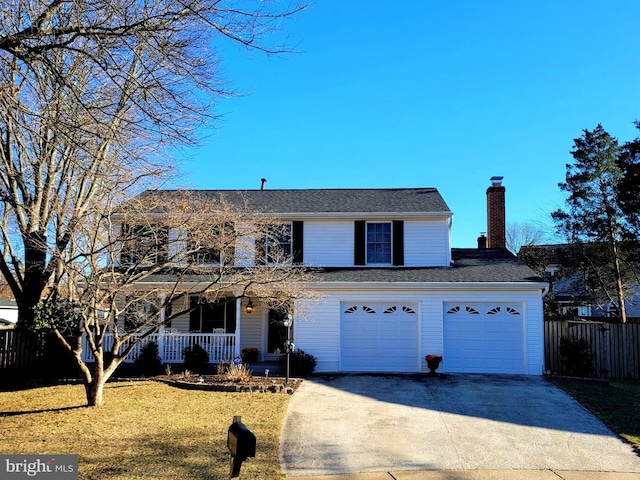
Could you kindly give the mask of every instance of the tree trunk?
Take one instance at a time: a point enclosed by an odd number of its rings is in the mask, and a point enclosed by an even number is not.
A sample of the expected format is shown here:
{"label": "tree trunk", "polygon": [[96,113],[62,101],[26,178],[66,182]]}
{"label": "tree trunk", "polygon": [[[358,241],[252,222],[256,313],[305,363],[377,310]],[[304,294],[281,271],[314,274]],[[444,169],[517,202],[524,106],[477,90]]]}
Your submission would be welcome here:
{"label": "tree trunk", "polygon": [[620,263],[619,254],[616,242],[612,233],[610,236],[611,248],[613,255],[614,274],[616,285],[616,293],[618,300],[618,312],[622,323],[626,323],[626,314],[625,297],[624,288]]}
{"label": "tree trunk", "polygon": [[97,352],[93,352],[95,361],[92,375],[90,370],[81,358],[81,352],[76,354],[76,360],[78,364],[84,385],[87,402],[87,406],[92,407],[100,407],[103,402],[103,395],[104,387],[106,383],[115,371],[118,366],[122,363],[123,359],[119,358],[112,359],[110,364],[105,367],[104,358],[104,353],[101,348]]}
{"label": "tree trunk", "polygon": [[94,407],[98,407],[102,405],[103,401],[103,396],[104,384],[107,382],[102,378],[94,378],[93,382],[85,385],[86,396],[87,400],[87,406]]}
{"label": "tree trunk", "polygon": [[[13,289],[13,293],[15,297],[18,308],[18,325],[30,329],[35,326],[35,314],[34,307],[40,302],[42,294],[48,282],[49,276],[46,272],[46,237],[36,232],[32,232],[24,241],[25,255],[24,281],[20,290]],[[16,288],[18,288],[19,283],[15,282]]]}

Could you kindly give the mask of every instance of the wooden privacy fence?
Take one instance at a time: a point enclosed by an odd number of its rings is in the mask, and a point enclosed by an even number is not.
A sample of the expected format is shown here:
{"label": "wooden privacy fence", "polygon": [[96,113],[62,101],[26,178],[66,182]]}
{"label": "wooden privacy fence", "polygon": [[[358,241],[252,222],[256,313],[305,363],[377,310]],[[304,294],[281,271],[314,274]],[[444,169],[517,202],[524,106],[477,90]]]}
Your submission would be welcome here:
{"label": "wooden privacy fence", "polygon": [[545,336],[545,370],[561,374],[567,372],[567,364],[560,354],[560,343],[562,336],[578,340],[583,339],[590,345],[590,350],[593,356],[593,364],[594,370],[591,377],[599,378],[640,380],[640,323],[613,323],[598,321],[561,320],[546,320],[544,324]]}
{"label": "wooden privacy fence", "polygon": [[0,371],[27,371],[35,367],[38,358],[42,353],[43,339],[16,329],[9,329],[7,330],[0,330]]}

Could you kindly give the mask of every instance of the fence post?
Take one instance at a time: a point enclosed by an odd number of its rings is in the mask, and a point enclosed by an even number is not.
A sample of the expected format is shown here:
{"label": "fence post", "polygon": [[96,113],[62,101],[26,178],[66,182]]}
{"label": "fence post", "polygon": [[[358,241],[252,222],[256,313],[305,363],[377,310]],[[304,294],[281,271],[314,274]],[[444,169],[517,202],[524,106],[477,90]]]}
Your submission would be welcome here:
{"label": "fence post", "polygon": [[607,324],[603,323],[598,329],[601,335],[601,360],[600,377],[610,379],[611,377],[610,350],[609,329]]}

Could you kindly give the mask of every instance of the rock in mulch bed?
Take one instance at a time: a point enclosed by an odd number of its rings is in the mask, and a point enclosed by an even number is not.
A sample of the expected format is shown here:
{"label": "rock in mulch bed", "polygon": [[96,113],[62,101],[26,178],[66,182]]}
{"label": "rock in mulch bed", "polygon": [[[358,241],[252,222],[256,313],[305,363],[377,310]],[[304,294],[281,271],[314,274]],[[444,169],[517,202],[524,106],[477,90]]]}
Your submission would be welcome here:
{"label": "rock in mulch bed", "polygon": [[195,390],[200,390],[224,392],[245,392],[268,393],[280,393],[293,394],[298,387],[302,383],[302,379],[290,379],[287,385],[284,378],[280,377],[254,377],[250,379],[236,382],[228,379],[225,375],[205,375],[185,377],[182,375],[163,375],[152,379],[158,381],[180,388]]}

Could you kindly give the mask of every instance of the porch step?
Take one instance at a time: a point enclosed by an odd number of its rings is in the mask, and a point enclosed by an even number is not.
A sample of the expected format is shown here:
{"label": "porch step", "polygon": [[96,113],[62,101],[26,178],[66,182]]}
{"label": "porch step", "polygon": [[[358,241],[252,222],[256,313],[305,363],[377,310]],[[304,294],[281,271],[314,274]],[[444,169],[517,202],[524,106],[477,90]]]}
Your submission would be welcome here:
{"label": "porch step", "polygon": [[269,370],[269,376],[281,376],[285,373],[277,362],[257,362],[254,364],[249,364],[249,368],[251,369],[254,376],[264,376],[266,371]]}

